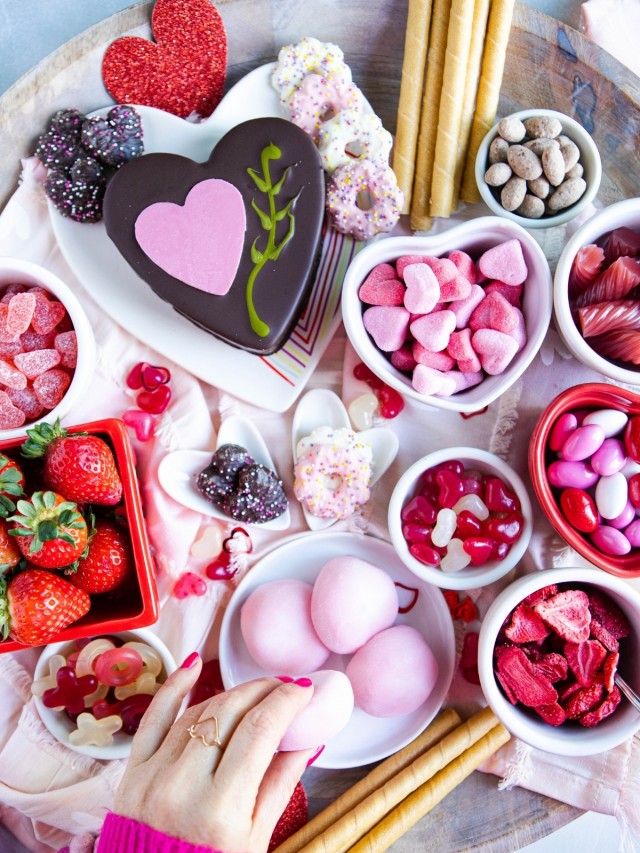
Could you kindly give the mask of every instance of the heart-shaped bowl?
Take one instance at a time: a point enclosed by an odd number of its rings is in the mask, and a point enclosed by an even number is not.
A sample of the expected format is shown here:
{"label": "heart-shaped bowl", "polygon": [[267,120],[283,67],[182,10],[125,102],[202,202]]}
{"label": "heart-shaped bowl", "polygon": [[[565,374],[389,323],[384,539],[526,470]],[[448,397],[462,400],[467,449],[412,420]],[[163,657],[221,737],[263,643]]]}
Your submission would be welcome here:
{"label": "heart-shaped bowl", "polygon": [[[342,294],[342,314],[347,335],[360,358],[380,379],[417,404],[464,413],[475,412],[490,404],[509,388],[521,375],[539,350],[550,323],[552,306],[551,272],[544,254],[535,239],[519,225],[499,217],[481,217],[458,225],[439,235],[428,237],[403,236],[386,238],[369,244],[356,255],[345,275]],[[377,264],[391,263],[403,255],[445,256],[455,249],[466,251],[475,261],[485,250],[512,239],[520,240],[528,272],[523,291],[522,310],[526,326],[527,341],[501,375],[486,376],[479,384],[448,397],[422,394],[413,388],[410,374],[401,372],[392,365],[387,355],[376,346],[363,324],[363,305],[358,294],[360,286]]]}
{"label": "heart-shaped bowl", "polygon": [[[76,752],[101,760],[111,760],[127,758],[131,748],[132,736],[120,731],[115,734],[111,745],[99,746],[91,744],[77,745],[69,742],[69,734],[78,727],[64,710],[58,710],[45,706],[41,695],[35,695],[35,702],[38,713],[46,728],[58,741]],[[109,634],[108,639],[119,647],[129,643],[142,643],[152,648],[161,659],[162,669],[156,677],[156,682],[163,682],[176,668],[175,660],[166,645],[149,629],[139,629],[116,634]],[[50,662],[54,656],[61,656],[65,658],[81,649],[86,643],[77,643],[73,641],[53,643],[45,648],[37,661],[34,676],[34,682],[49,675],[51,671]],[[109,695],[107,701],[115,703],[115,699]],[[106,635],[99,632],[94,637],[103,637]]]}
{"label": "heart-shaped bowl", "polygon": [[[471,447],[454,447],[432,452],[423,457],[410,466],[400,478],[394,489],[389,503],[388,524],[392,544],[403,563],[418,577],[441,588],[457,590],[471,589],[487,585],[503,577],[516,567],[525,553],[533,531],[533,519],[531,503],[524,483],[515,470],[495,454]],[[453,461],[462,463],[465,473],[477,472],[484,477],[499,478],[511,494],[515,495],[519,503],[523,521],[519,536],[503,559],[489,559],[484,564],[475,566],[471,565],[454,572],[446,572],[438,566],[433,566],[419,560],[411,553],[409,541],[405,537],[404,527],[406,522],[402,518],[403,508],[417,495],[423,492],[423,476],[428,470]],[[460,538],[455,531],[452,538]],[[481,499],[487,496],[481,491]]]}
{"label": "heart-shaped bowl", "polygon": [[[478,666],[481,685],[486,699],[498,718],[512,734],[532,746],[553,754],[572,756],[596,754],[611,749],[633,736],[640,726],[640,715],[624,697],[611,715],[603,719],[593,727],[586,727],[575,720],[569,719],[556,726],[544,721],[533,708],[511,703],[497,678],[495,668],[495,645],[504,641],[503,627],[516,607],[526,598],[544,588],[556,584],[560,591],[578,589],[588,593],[596,591],[607,598],[622,611],[630,624],[630,634],[619,642],[619,669],[621,675],[637,692],[640,688],[640,594],[624,581],[588,567],[549,569],[525,575],[512,583],[496,596],[483,618],[478,647]],[[568,678],[553,682],[563,704],[576,684],[568,672]],[[564,653],[565,645],[561,640],[560,651]],[[594,608],[590,602],[590,611],[593,618]]]}
{"label": "heart-shaped bowl", "polygon": [[[558,260],[554,276],[554,286],[553,309],[555,325],[562,339],[576,359],[616,383],[640,386],[640,364],[606,357],[598,352],[588,341],[598,341],[598,336],[587,338],[583,337],[570,296],[570,281],[577,255],[586,246],[593,244],[602,246],[610,232],[620,228],[630,228],[640,234],[640,198],[632,198],[615,203],[599,211],[589,219],[569,238]],[[640,268],[640,259],[636,257],[636,262]]]}
{"label": "heart-shaped bowl", "polygon": [[[13,285],[18,285],[25,289],[40,288],[44,290],[48,299],[52,302],[60,302],[66,308],[67,316],[60,324],[60,332],[65,322],[64,331],[75,331],[77,343],[77,360],[74,368],[61,366],[55,368],[65,372],[72,378],[62,398],[53,408],[44,411],[35,418],[27,419],[23,425],[16,428],[0,429],[0,440],[25,436],[25,430],[45,420],[52,422],[59,418],[63,420],[74,406],[82,397],[93,374],[95,361],[95,341],[92,329],[84,309],[70,288],[58,277],[40,265],[20,259],[6,257],[0,259],[0,296],[6,301],[7,288]],[[53,340],[56,329],[50,335],[38,337],[49,337],[51,342],[45,345],[50,350],[54,345]],[[2,359],[8,361],[12,367],[12,358],[4,353]],[[31,387],[34,380],[29,378],[27,389]]]}
{"label": "heart-shaped bowl", "polygon": [[[627,554],[619,556],[605,553],[591,542],[587,534],[579,531],[567,520],[560,506],[560,497],[562,489],[552,486],[548,474],[549,465],[559,457],[549,446],[549,439],[559,418],[568,413],[575,413],[580,417],[597,410],[612,409],[630,416],[640,416],[640,394],[617,386],[600,383],[586,383],[569,388],[558,395],[540,414],[530,439],[528,461],[531,480],[535,495],[546,517],[558,533],[583,557],[595,566],[612,574],[625,578],[640,577],[640,548],[632,548]],[[640,465],[628,463],[629,475],[640,471]],[[588,492],[594,492],[591,486]]]}

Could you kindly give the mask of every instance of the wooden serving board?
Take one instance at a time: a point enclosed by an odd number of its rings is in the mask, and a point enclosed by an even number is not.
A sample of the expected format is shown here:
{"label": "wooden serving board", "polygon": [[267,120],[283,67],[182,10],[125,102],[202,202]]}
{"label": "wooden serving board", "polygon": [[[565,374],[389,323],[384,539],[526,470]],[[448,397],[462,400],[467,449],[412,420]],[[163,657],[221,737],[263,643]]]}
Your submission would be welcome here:
{"label": "wooden serving board", "polygon": [[[523,4],[516,4],[500,104],[501,115],[527,106],[553,108],[577,118],[593,135],[603,159],[604,177],[598,200],[603,204],[640,194],[640,165],[637,142],[640,135],[640,81],[630,71],[577,32]],[[394,132],[404,41],[407,0],[349,0],[338,4],[333,0],[216,0],[229,36],[229,86],[254,67],[275,59],[279,47],[307,35],[340,44],[357,82],[388,129]],[[100,78],[100,62],[106,46],[118,36],[133,33],[149,37],[152,2],[143,2],[124,10],[68,42],[21,79],[0,100],[0,126],[4,155],[0,162],[0,208],[16,188],[20,159],[32,151],[36,136],[56,109],[74,106],[86,112],[111,102]],[[417,853],[426,850],[453,851],[481,850],[493,853],[510,853],[544,836],[575,818],[581,812],[569,806],[521,789],[498,791],[496,778],[476,772],[392,848],[399,853]],[[311,768],[304,777],[313,815],[365,773],[367,767],[342,772]]]}

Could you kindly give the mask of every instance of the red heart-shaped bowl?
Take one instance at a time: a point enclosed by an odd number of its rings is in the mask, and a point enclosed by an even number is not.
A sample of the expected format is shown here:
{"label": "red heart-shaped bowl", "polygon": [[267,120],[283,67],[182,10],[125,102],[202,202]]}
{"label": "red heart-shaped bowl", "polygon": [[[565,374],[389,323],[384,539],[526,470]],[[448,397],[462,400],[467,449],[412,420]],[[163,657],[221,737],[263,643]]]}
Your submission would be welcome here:
{"label": "red heart-shaped bowl", "polygon": [[536,497],[546,517],[558,533],[583,557],[594,565],[614,575],[625,578],[640,577],[640,548],[633,548],[625,556],[615,556],[604,553],[592,544],[587,535],[575,529],[567,520],[561,510],[559,502],[561,490],[551,486],[547,472],[550,464],[558,457],[549,447],[549,438],[552,430],[559,417],[566,413],[585,410],[614,409],[629,415],[640,415],[640,394],[615,386],[598,383],[586,383],[569,388],[557,396],[540,415],[530,439],[528,460],[531,479]]}

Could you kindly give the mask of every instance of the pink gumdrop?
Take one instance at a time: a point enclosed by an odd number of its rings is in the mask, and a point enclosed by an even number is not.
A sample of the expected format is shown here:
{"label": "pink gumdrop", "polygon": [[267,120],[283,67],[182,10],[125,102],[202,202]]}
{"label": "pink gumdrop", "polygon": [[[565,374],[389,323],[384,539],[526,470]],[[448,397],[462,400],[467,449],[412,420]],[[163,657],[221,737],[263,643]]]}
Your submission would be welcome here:
{"label": "pink gumdrop", "polygon": [[406,285],[406,290],[404,294],[404,307],[412,313],[421,314],[428,314],[440,300],[440,289],[437,278],[431,268],[425,264],[415,264],[405,267],[404,278]]}
{"label": "pink gumdrop", "polygon": [[410,326],[411,333],[420,344],[432,352],[439,352],[446,349],[450,336],[456,327],[456,318],[454,312],[447,310],[443,310],[420,317],[412,322]]}
{"label": "pink gumdrop", "polygon": [[47,409],[52,409],[60,403],[71,381],[70,375],[62,369],[58,368],[54,368],[46,371],[35,378],[33,384],[34,391],[40,403]]}
{"label": "pink gumdrop", "polygon": [[413,353],[411,344],[405,344],[405,345],[391,354],[390,359],[392,365],[400,371],[409,373],[413,370],[417,363]]}
{"label": "pink gumdrop", "polygon": [[251,592],[242,606],[240,616],[240,626],[242,635],[248,651],[257,664],[270,673],[297,675],[318,669],[328,659],[329,651],[317,634],[311,619],[311,600],[313,588],[311,584],[295,579],[282,579],[265,583]]}
{"label": "pink gumdrop", "polygon": [[483,276],[489,279],[497,280],[510,285],[521,285],[526,279],[529,272],[524,258],[520,241],[514,238],[503,242],[485,251],[478,260],[478,267]]}
{"label": "pink gumdrop", "polygon": [[19,389],[25,388],[27,384],[27,378],[23,372],[17,369],[5,361],[0,360],[0,383],[1,383],[8,388]]}
{"label": "pink gumdrop", "polygon": [[395,625],[377,634],[355,653],[346,668],[346,674],[352,684],[356,706],[375,717],[393,717],[410,713],[422,705],[430,695],[436,683],[439,669],[437,660],[419,631],[409,625]]}
{"label": "pink gumdrop", "polygon": [[98,656],[94,664],[94,672],[101,683],[111,686],[120,686],[134,683],[143,670],[143,661],[141,655],[134,649],[122,647],[108,650]]}
{"label": "pink gumdrop", "polygon": [[465,252],[461,250],[454,250],[449,253],[448,258],[456,266],[459,271],[472,285],[475,284],[477,278],[475,264],[472,258]]}
{"label": "pink gumdrop", "polygon": [[471,329],[467,328],[451,334],[446,352],[456,361],[461,372],[478,372],[481,368],[481,363],[479,358],[472,345],[472,334]]}
{"label": "pink gumdrop", "polygon": [[14,405],[9,396],[5,391],[0,390],[0,429],[6,430],[21,427],[25,422],[26,418],[25,414],[21,409]]}
{"label": "pink gumdrop", "polygon": [[640,519],[633,521],[624,529],[623,533],[633,548],[640,548]]}
{"label": "pink gumdrop", "polygon": [[346,675],[338,670],[322,670],[309,673],[309,677],[313,685],[313,694],[309,703],[295,718],[285,733],[278,747],[279,751],[292,751],[317,747],[328,742],[346,726],[352,715],[354,703],[353,689]]}
{"label": "pink gumdrop", "polygon": [[607,525],[600,525],[594,532],[590,534],[591,541],[594,546],[604,553],[613,556],[625,556],[631,549],[631,544],[629,540],[621,531]]}
{"label": "pink gumdrop", "polygon": [[18,336],[25,332],[30,326],[36,305],[36,295],[30,292],[14,294],[9,301],[8,306],[6,329],[8,333]]}
{"label": "pink gumdrop", "polygon": [[471,283],[458,269],[456,265],[447,258],[427,258],[425,261],[432,269],[437,279],[441,293],[440,300],[446,302],[455,301],[467,298],[471,292]]}
{"label": "pink gumdrop", "polygon": [[583,489],[588,489],[597,483],[599,479],[599,475],[585,462],[570,462],[562,460],[556,460],[550,464],[547,473],[549,481],[552,485],[558,488],[562,488],[573,487]]}
{"label": "pink gumdrop", "polygon": [[563,460],[571,462],[583,461],[593,455],[602,445],[605,439],[604,430],[597,423],[578,427],[567,437],[560,450],[560,455]]}
{"label": "pink gumdrop", "polygon": [[75,368],[77,364],[77,359],[78,349],[76,332],[72,330],[66,332],[62,332],[56,335],[54,339],[54,347],[60,353],[61,359],[61,366],[69,368]]}
{"label": "pink gumdrop", "polygon": [[490,375],[499,375],[504,372],[517,352],[518,346],[514,339],[508,335],[493,329],[483,328],[473,333],[472,343],[475,350],[479,355],[483,370]]}
{"label": "pink gumdrop", "polygon": [[36,303],[31,323],[33,330],[40,334],[48,334],[54,330],[67,314],[66,310],[63,304],[56,300],[49,300],[44,293],[37,293]]}
{"label": "pink gumdrop", "polygon": [[366,309],[363,314],[363,325],[374,341],[377,347],[385,352],[392,352],[401,348],[405,341],[410,319],[410,312],[401,306],[373,306]]}
{"label": "pink gumdrop", "polygon": [[398,598],[396,588],[389,574],[371,563],[352,556],[332,558],[323,565],[314,583],[311,601],[311,619],[318,636],[327,648],[339,654],[351,654],[376,633],[392,624],[398,614]]}
{"label": "pink gumdrop", "polygon": [[445,372],[454,368],[455,364],[454,358],[446,351],[433,352],[427,349],[417,341],[413,341],[412,352],[415,359],[414,368],[416,364],[423,364],[434,369]]}
{"label": "pink gumdrop", "polygon": [[44,349],[27,352],[16,355],[14,359],[14,363],[19,370],[29,379],[33,379],[48,370],[57,366],[61,361],[61,354],[55,349]]}
{"label": "pink gumdrop", "polygon": [[551,450],[555,452],[559,451],[567,438],[577,428],[578,424],[576,416],[572,413],[563,413],[556,421],[553,426],[549,435],[548,445]]}
{"label": "pink gumdrop", "polygon": [[499,281],[494,281],[484,286],[484,292],[488,295],[494,292],[500,293],[514,308],[521,308],[521,303],[522,285],[509,285]]}
{"label": "pink gumdrop", "polygon": [[[481,370],[476,371],[464,372],[461,370],[455,370],[445,373],[446,379],[451,379],[454,383],[454,387],[450,390],[450,394],[458,393],[476,385],[483,381],[485,377]],[[437,394],[439,396],[444,396],[444,391],[440,390]]]}
{"label": "pink gumdrop", "polygon": [[448,306],[449,310],[453,311],[456,317],[456,328],[461,329],[466,328],[469,324],[472,314],[484,299],[485,295],[483,288],[476,284],[472,284],[470,293],[466,298],[455,301]]}
{"label": "pink gumdrop", "polygon": [[427,259],[425,256],[409,255],[400,257],[396,260],[395,265],[396,270],[399,277],[404,280],[404,274],[406,267],[413,264],[426,263]]}

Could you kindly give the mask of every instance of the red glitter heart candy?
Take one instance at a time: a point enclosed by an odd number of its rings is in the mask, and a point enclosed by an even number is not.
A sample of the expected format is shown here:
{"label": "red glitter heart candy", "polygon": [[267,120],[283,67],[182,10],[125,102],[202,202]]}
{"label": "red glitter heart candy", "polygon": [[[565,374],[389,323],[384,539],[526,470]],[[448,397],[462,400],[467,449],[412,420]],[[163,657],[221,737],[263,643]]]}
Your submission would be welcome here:
{"label": "red glitter heart candy", "polygon": [[118,39],[107,48],[102,62],[102,73],[105,86],[117,102],[155,107],[183,118],[195,113],[204,118],[210,115],[222,98],[227,66],[227,40],[223,22],[215,6],[208,0],[157,0],[152,15],[152,30],[157,43],[138,37],[129,36]]}

